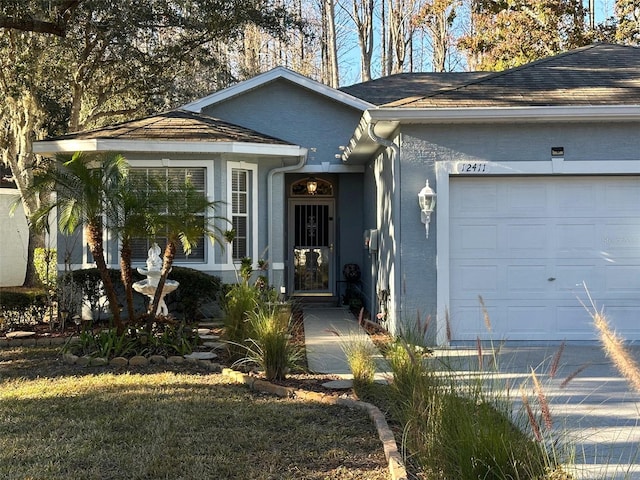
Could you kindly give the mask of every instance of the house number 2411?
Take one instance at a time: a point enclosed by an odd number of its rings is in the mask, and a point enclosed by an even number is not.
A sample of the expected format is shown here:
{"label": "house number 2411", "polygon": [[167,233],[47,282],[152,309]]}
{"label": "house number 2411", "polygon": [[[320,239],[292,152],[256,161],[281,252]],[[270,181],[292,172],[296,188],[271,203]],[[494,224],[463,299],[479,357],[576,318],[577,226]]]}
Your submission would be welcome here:
{"label": "house number 2411", "polygon": [[459,173],[484,173],[488,172],[487,163],[474,162],[476,163],[459,163],[458,165]]}

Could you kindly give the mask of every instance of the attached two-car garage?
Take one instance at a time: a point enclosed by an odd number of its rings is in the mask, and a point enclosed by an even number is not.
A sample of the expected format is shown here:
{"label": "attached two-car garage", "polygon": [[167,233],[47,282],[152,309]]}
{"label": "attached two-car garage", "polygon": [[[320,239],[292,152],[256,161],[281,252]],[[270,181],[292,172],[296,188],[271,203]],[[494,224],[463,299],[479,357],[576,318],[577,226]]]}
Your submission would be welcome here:
{"label": "attached two-car garage", "polygon": [[[532,341],[541,340],[594,340],[596,336],[589,314],[580,303],[586,301],[585,284],[598,307],[602,306],[619,334],[629,340],[640,340],[640,179],[636,176],[531,176],[523,177],[501,176],[454,177],[450,179],[449,212],[449,265],[450,327],[452,340],[499,339]],[[479,295],[483,297],[490,319],[490,332],[480,308]]]}

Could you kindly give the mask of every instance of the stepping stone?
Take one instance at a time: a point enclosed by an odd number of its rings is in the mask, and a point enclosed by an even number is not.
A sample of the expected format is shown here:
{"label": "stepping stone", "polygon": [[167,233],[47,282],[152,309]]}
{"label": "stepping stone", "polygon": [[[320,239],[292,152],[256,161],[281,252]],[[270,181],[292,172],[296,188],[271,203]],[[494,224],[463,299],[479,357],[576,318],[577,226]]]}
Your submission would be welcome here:
{"label": "stepping stone", "polygon": [[208,334],[204,334],[206,335],[199,335],[199,337],[201,340],[214,341],[219,339],[220,337],[216,335]]}
{"label": "stepping stone", "polygon": [[207,322],[201,322],[197,325],[202,328],[210,328],[208,329],[215,328],[219,328],[224,326],[224,322],[222,321],[209,321]]}
{"label": "stepping stone", "polygon": [[336,390],[345,390],[353,388],[353,380],[347,380],[343,379],[341,380],[335,380],[324,383],[322,385],[324,388]]}
{"label": "stepping stone", "polygon": [[6,338],[12,339],[13,338],[17,339],[20,338],[26,338],[31,337],[36,335],[36,332],[26,331],[13,331],[15,332],[10,332],[6,334]]}
{"label": "stepping stone", "polygon": [[185,359],[198,360],[211,360],[217,358],[216,354],[212,352],[194,352],[192,353],[184,356]]}
{"label": "stepping stone", "polygon": [[210,341],[203,343],[203,346],[211,349],[216,350],[222,349],[226,347],[226,343],[222,342]]}
{"label": "stepping stone", "polygon": [[211,333],[211,329],[209,328],[198,328],[197,331],[198,335],[203,336],[207,335]]}

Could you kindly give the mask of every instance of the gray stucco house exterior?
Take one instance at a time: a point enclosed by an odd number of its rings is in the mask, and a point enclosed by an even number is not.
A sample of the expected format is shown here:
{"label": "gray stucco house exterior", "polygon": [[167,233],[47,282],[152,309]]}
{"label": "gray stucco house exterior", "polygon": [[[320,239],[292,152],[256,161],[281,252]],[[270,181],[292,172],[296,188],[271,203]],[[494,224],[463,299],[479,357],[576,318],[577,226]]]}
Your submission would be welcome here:
{"label": "gray stucco house exterior", "polygon": [[[294,297],[323,297],[339,303],[347,288],[356,288],[369,313],[382,318],[393,333],[417,319],[430,319],[428,335],[434,343],[467,342],[477,338],[534,341],[596,339],[582,302],[586,286],[594,300],[605,309],[618,332],[629,340],[640,340],[640,64],[640,48],[597,44],[499,73],[421,73],[396,75],[335,90],[280,67],[175,110],[128,123],[35,143],[37,153],[110,150],[123,153],[135,169],[159,169],[197,179],[210,198],[225,201],[227,210],[216,213],[227,216],[241,234],[239,241],[225,251],[206,245],[183,264],[234,281],[234,263],[244,256],[267,260],[269,282]],[[427,183],[438,197],[426,229],[417,197]],[[362,275],[357,282],[347,283],[343,270],[356,263]],[[87,254],[73,248],[72,267],[88,267]],[[117,265],[117,243],[112,241],[109,263]],[[58,249],[63,255],[65,238],[59,237]],[[481,301],[490,315],[490,326],[484,317]]]}

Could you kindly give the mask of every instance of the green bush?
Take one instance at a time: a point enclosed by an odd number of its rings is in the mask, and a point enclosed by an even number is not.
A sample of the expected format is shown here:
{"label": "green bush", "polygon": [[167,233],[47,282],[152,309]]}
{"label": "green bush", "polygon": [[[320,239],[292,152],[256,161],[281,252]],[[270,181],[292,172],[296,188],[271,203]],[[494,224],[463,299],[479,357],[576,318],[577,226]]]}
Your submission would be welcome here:
{"label": "green bush", "polygon": [[34,266],[39,283],[46,288],[55,289],[57,282],[57,278],[58,274],[57,269],[57,249],[48,249],[39,247],[34,250]]}
{"label": "green bush", "polygon": [[163,323],[154,325],[149,330],[145,327],[131,328],[119,335],[115,329],[107,329],[96,332],[87,329],[81,333],[77,342],[67,344],[63,350],[77,355],[108,358],[109,359],[119,356],[129,358],[136,355],[148,356],[153,355],[169,356],[174,355],[185,355],[192,352],[199,341],[197,333],[193,328],[187,326],[183,323],[175,325]]}
{"label": "green bush", "polygon": [[[177,312],[182,315],[182,319],[188,322],[197,319],[200,314],[199,310],[204,304],[215,301],[219,298],[221,289],[221,282],[220,278],[194,269],[182,267],[173,267],[169,277],[173,280],[177,281],[181,284],[176,291],[172,294],[175,299],[176,307]],[[171,303],[167,304],[171,307]]]}
{"label": "green bush", "polygon": [[[219,278],[194,269],[182,267],[174,267],[169,275],[170,279],[178,281],[180,285],[177,290],[166,297],[166,302],[171,314],[188,322],[192,322],[198,318],[198,311],[202,305],[217,298],[221,289],[221,283]],[[103,292],[100,287],[101,279],[99,271],[95,268],[72,271],[71,275],[75,283],[81,286],[84,297],[88,299],[93,310],[97,305],[99,299]],[[120,305],[126,305],[125,291],[121,279],[120,270],[110,268],[109,273],[114,284]],[[135,308],[141,312],[145,310],[148,299],[135,292],[134,293]],[[146,278],[134,270],[132,273],[134,282]]]}
{"label": "green bush", "polygon": [[3,319],[0,325],[0,329],[5,330],[23,326],[36,324],[43,321],[48,305],[48,297],[46,292],[40,289],[8,288],[0,289],[0,316]]}

